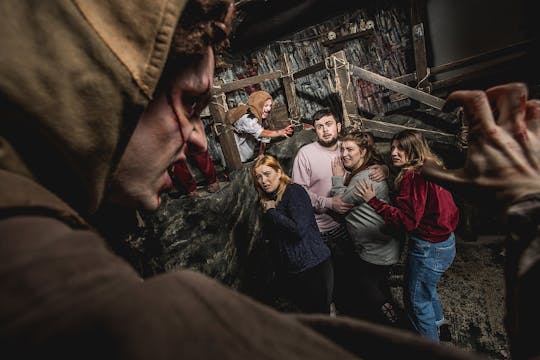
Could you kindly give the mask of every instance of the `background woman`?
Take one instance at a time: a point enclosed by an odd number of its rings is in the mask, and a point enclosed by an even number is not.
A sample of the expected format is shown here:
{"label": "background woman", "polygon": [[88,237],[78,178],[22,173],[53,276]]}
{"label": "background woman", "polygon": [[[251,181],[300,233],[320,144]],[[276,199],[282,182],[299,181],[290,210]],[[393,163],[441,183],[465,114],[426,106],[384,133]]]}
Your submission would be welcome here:
{"label": "background woman", "polygon": [[356,186],[358,194],[385,219],[387,223],[404,227],[409,234],[408,259],[406,274],[405,299],[409,317],[415,329],[423,336],[439,341],[438,327],[444,323],[444,315],[437,291],[437,285],[442,275],[450,266],[455,256],[455,240],[454,233],[459,220],[459,213],[450,192],[419,175],[419,170],[426,159],[435,161],[442,166],[442,161],[433,154],[421,133],[414,130],[404,130],[393,137],[391,144],[392,164],[400,170],[395,182],[399,190],[394,207],[378,199],[372,184],[365,181]]}
{"label": "background woman", "polygon": [[[341,158],[335,158],[332,163],[332,193],[337,194],[343,193],[343,200],[355,205],[348,213],[345,218],[349,234],[353,243],[355,254],[352,258],[351,267],[354,273],[350,275],[354,282],[349,285],[355,290],[350,293],[355,295],[356,311],[351,315],[357,315],[371,320],[388,324],[395,324],[397,320],[395,307],[388,283],[388,276],[391,266],[398,261],[400,249],[399,242],[381,216],[376,213],[374,209],[365,203],[364,199],[355,193],[355,185],[369,178],[369,166],[383,163],[382,159],[376,149],[371,134],[357,130],[351,130],[341,140]],[[389,203],[389,190],[386,181],[374,182],[374,190],[377,198]],[[346,168],[349,172],[344,179]]]}
{"label": "background woman", "polygon": [[[247,162],[254,156],[256,148],[259,142],[266,143],[270,142],[270,138],[289,137],[293,135],[294,129],[294,125],[289,125],[283,129],[275,130],[269,130],[264,128],[264,122],[268,116],[272,108],[273,101],[271,95],[264,91],[256,91],[249,96],[246,112],[239,118],[229,120],[233,123],[235,139],[239,151],[240,157],[242,162]],[[258,155],[261,155],[263,151],[260,151]]]}
{"label": "background woman", "polygon": [[301,311],[311,313],[322,313],[329,314],[333,288],[333,269],[330,256],[330,251],[321,239],[315,219],[313,210],[309,196],[303,187],[292,182],[275,158],[267,154],[256,159],[252,168],[253,181],[264,210],[264,222],[263,233],[265,238],[276,248],[283,278],[288,294]]}

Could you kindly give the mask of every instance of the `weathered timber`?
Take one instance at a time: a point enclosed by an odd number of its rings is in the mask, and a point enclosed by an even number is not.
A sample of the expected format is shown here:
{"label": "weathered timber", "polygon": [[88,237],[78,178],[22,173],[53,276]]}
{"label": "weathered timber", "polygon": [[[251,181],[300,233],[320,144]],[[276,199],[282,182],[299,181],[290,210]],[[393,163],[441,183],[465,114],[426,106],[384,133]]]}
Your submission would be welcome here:
{"label": "weathered timber", "polygon": [[441,110],[444,104],[444,100],[419,90],[385,77],[354,65],[350,65],[350,68],[353,74],[364,80],[383,86],[391,90],[405,95],[410,98],[435,108]]}
{"label": "weathered timber", "polygon": [[280,61],[281,69],[282,74],[284,74],[282,78],[286,101],[289,114],[293,121],[298,121],[300,118],[300,110],[296,93],[296,87],[292,72],[290,61],[287,54],[282,54]]}
{"label": "weathered timber", "polygon": [[358,120],[363,124],[364,129],[372,132],[374,136],[386,139],[391,139],[396,133],[406,129],[420,130],[426,139],[432,140],[436,142],[453,145],[457,145],[457,136],[453,134],[413,127],[395,124],[387,122],[362,118]]}
{"label": "weathered timber", "polygon": [[417,81],[417,78],[416,73],[408,73],[410,74],[406,74],[393,78],[392,80],[402,83],[407,83],[411,81]]}
{"label": "weathered timber", "polygon": [[337,45],[344,42],[353,40],[374,35],[374,31],[371,29],[366,29],[368,30],[361,31],[343,36],[339,36],[332,40],[324,41],[321,44],[328,47]]}
{"label": "weathered timber", "polygon": [[512,53],[516,53],[523,54],[523,50],[528,46],[532,45],[532,41],[528,40],[510,45],[506,47],[501,48],[486,52],[476,55],[433,67],[430,69],[430,73],[434,75],[454,70],[463,67],[476,64],[485,61],[495,59],[498,57],[503,57],[507,55],[512,55]]}
{"label": "weathered timber", "polygon": [[423,14],[425,13],[425,0],[411,0],[411,23],[413,44],[416,72],[416,76],[419,82],[418,85],[423,86],[429,82],[428,75],[427,59],[426,55],[425,34]]}
{"label": "weathered timber", "polygon": [[225,93],[212,95],[214,96],[208,107],[214,122],[212,126],[216,136],[218,137],[227,167],[231,170],[235,170],[241,168],[242,164],[234,136],[233,129],[230,123],[225,119],[225,114],[228,110]]}
{"label": "weathered timber", "polygon": [[[430,76],[436,75],[455,70],[471,65],[476,65],[482,68],[481,62],[492,61],[496,64],[512,60],[516,58],[526,56],[527,52],[518,50],[524,49],[533,43],[529,40],[520,42],[508,46],[461,59],[451,62],[429,68]],[[409,73],[393,78],[393,80],[402,83],[407,83],[413,81],[417,81],[423,79],[414,72],[413,73]],[[436,87],[434,84],[432,89],[439,89],[447,85],[450,86],[457,83],[457,81],[438,81]]]}
{"label": "weathered timber", "polygon": [[294,79],[298,79],[312,74],[320,71],[325,70],[325,63],[324,61],[312,65],[303,69],[293,73],[293,77]]}
{"label": "weathered timber", "polygon": [[490,69],[494,67],[517,59],[526,57],[529,54],[525,51],[521,52],[504,56],[479,64],[473,69],[466,70],[462,70],[459,74],[448,78],[436,81],[432,83],[432,90],[436,90],[448,88],[477,77],[489,75]]}
{"label": "weathered timber", "polygon": [[327,67],[333,71],[333,77],[336,91],[340,97],[342,105],[343,123],[345,127],[349,126],[351,122],[351,117],[358,116],[358,107],[353,84],[349,70],[350,63],[349,65],[343,49],[331,55],[327,60],[331,64]]}
{"label": "weathered timber", "polygon": [[221,93],[225,93],[241,89],[247,86],[257,84],[262,82],[279,78],[283,75],[281,71],[276,71],[266,74],[254,76],[239,80],[229,83],[217,83],[215,86],[214,93],[217,94]]}

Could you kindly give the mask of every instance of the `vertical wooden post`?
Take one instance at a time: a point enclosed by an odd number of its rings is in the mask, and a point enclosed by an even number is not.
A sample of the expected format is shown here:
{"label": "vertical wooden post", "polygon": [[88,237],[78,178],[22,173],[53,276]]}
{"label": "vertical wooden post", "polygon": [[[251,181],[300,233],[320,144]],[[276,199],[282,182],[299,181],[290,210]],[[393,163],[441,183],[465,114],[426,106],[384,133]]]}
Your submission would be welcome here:
{"label": "vertical wooden post", "polygon": [[331,55],[330,58],[331,63],[330,66],[334,71],[335,90],[339,95],[342,103],[343,119],[343,127],[348,128],[351,124],[352,118],[358,117],[357,100],[354,88],[355,88],[348,67],[348,62],[345,55],[345,51],[341,50]]}
{"label": "vertical wooden post", "polygon": [[286,53],[283,53],[280,60],[280,64],[284,89],[287,102],[288,109],[289,115],[295,123],[300,120],[300,111],[298,101],[296,94],[296,89],[292,71],[290,61]]}
{"label": "vertical wooden post", "polygon": [[431,92],[431,87],[428,79],[427,78],[428,73],[426,52],[425,35],[424,23],[425,5],[425,0],[411,0],[411,22],[413,45],[415,59],[416,77],[418,83],[418,87],[424,91]]}
{"label": "vertical wooden post", "polygon": [[225,115],[228,110],[228,106],[226,101],[226,97],[224,93],[220,93],[213,95],[212,100],[209,105],[209,110],[213,119],[213,129],[219,140],[225,160],[229,169],[232,170],[240,169],[242,165],[240,158],[233,131],[232,125],[228,123]]}

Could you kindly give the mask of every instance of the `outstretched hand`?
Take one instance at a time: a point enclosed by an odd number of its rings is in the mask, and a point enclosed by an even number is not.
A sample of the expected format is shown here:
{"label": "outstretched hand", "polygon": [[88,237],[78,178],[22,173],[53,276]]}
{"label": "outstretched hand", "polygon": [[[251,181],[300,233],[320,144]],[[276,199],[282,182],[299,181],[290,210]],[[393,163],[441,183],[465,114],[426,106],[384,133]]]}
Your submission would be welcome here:
{"label": "outstretched hand", "polygon": [[286,138],[287,138],[291,137],[294,133],[294,126],[291,124],[281,130],[282,132],[282,134],[281,135]]}
{"label": "outstretched hand", "polygon": [[464,190],[473,190],[477,189],[494,191],[498,199],[508,203],[530,194],[540,193],[540,100],[528,100],[528,91],[526,85],[519,83],[511,83],[491,88],[486,91],[457,91],[450,94],[443,110],[451,110],[459,106],[463,106],[469,125],[468,149],[464,167],[456,170],[441,169],[431,160],[426,161],[421,171],[424,176],[443,185]]}

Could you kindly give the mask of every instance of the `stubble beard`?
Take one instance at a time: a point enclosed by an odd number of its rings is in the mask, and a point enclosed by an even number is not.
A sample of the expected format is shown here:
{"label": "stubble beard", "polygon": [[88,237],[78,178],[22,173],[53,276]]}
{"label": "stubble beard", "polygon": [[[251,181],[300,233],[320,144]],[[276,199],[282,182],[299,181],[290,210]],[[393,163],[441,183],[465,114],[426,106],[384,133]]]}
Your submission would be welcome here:
{"label": "stubble beard", "polygon": [[329,148],[334,146],[338,141],[338,139],[339,138],[335,137],[328,141],[326,141],[324,140],[319,138],[318,141],[321,146]]}

